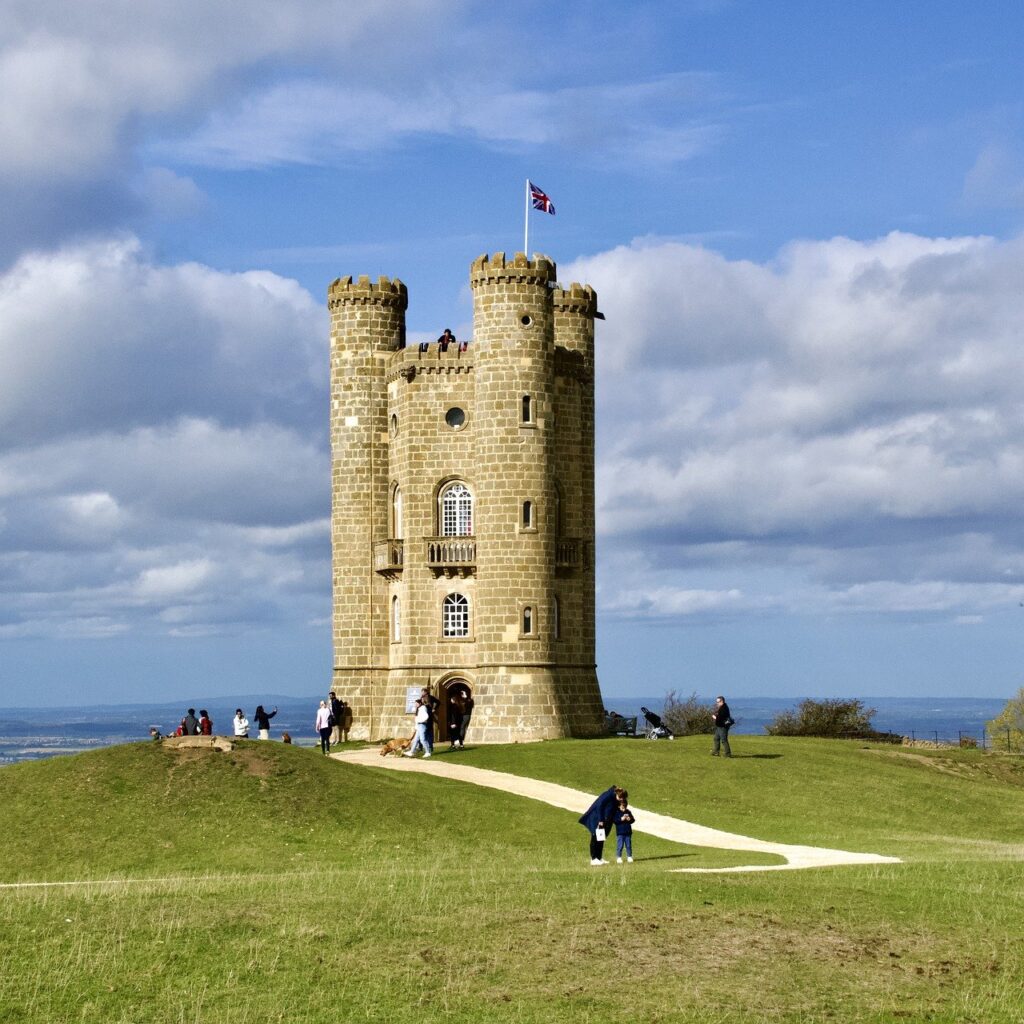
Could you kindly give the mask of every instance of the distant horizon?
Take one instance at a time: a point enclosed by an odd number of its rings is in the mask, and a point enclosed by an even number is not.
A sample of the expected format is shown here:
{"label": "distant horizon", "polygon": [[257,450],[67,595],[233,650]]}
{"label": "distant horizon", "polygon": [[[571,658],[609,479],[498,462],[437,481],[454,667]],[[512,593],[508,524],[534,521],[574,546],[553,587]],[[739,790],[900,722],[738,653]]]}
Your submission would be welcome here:
{"label": "distant horizon", "polygon": [[[254,694],[213,695],[202,698],[176,698],[111,702],[107,701],[81,704],[65,703],[55,706],[52,702],[36,704],[0,705],[0,714],[7,712],[34,712],[58,707],[83,711],[93,710],[180,707],[184,709],[206,705],[236,704],[241,705],[271,704],[286,702],[317,701],[323,697],[321,693],[299,694]],[[762,701],[781,704],[809,700],[857,699],[869,703],[878,702],[925,703],[937,701],[947,704],[1008,701],[1015,695],[944,696],[940,694],[903,696],[899,695],[867,696],[852,693],[830,697],[808,697],[804,695],[778,696],[765,694],[737,693],[725,692],[727,701]],[[603,694],[603,698],[606,708],[613,702],[632,704],[663,701],[668,694]],[[720,691],[696,694],[698,700],[712,702]],[[678,696],[685,700],[694,691],[676,691]]]}

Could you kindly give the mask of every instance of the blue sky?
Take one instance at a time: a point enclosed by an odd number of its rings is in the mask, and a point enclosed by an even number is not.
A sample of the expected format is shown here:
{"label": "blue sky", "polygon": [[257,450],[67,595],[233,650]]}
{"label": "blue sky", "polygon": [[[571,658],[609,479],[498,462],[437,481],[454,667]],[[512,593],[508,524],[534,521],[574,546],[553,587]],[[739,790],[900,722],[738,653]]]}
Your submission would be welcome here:
{"label": "blue sky", "polygon": [[481,253],[522,247],[522,185],[528,175],[551,194],[559,215],[532,219],[530,246],[558,260],[560,279],[593,283],[607,318],[598,335],[599,672],[606,693],[715,692],[776,696],[1005,695],[1019,687],[1024,609],[1024,287],[1024,91],[1019,66],[1024,8],[1008,3],[668,2],[487,5],[426,0],[232,5],[214,0],[127,6],[114,0],[11,0],[0,35],[0,706],[250,692],[314,693],[330,678],[326,285],[339,274],[388,274],[408,282],[410,336],[469,331],[468,262]]}

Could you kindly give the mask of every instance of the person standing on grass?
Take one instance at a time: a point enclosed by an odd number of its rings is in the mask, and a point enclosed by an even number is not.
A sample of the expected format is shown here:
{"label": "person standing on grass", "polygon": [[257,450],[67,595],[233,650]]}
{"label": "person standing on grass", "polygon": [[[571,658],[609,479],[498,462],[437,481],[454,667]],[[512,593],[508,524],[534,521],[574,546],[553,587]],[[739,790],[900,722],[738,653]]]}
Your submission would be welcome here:
{"label": "person standing on grass", "polygon": [[460,727],[458,737],[458,748],[464,749],[465,738],[470,722],[474,705],[474,701],[470,692],[467,688],[463,687],[461,693],[461,702],[462,714]]}
{"label": "person standing on grass", "polygon": [[274,717],[278,712],[276,705],[273,712],[267,713],[262,705],[258,705],[254,714],[259,733],[259,740],[269,740],[270,736],[270,719]]}
{"label": "person standing on grass", "polygon": [[613,818],[616,830],[616,861],[621,865],[623,849],[625,849],[628,864],[633,862],[631,838],[632,834],[632,825],[635,820],[628,806],[628,795],[627,791],[621,791],[621,795]]}
{"label": "person standing on grass", "polygon": [[579,819],[579,823],[590,831],[590,846],[591,866],[600,866],[608,863],[603,857],[603,848],[608,829],[612,825],[620,796],[624,791],[616,786],[612,786],[597,797],[585,813]]}
{"label": "person standing on grass", "polygon": [[341,741],[341,737],[343,714],[343,703],[336,695],[334,691],[330,691],[328,697],[328,704],[333,720],[331,739],[332,744],[339,744]]}
{"label": "person standing on grass", "polygon": [[315,729],[319,734],[322,753],[326,755],[330,753],[332,726],[330,722],[332,715],[326,701],[321,700],[319,706],[316,716]]}
{"label": "person standing on grass", "polygon": [[719,695],[716,699],[716,704],[712,714],[714,731],[712,756],[719,756],[720,746],[723,750],[724,756],[728,758],[732,757],[728,736],[729,729],[735,724],[728,705],[725,701],[724,696]]}
{"label": "person standing on grass", "polygon": [[241,708],[237,708],[233,723],[234,734],[235,738],[248,738],[250,725]]}
{"label": "person standing on grass", "polygon": [[450,745],[449,749],[455,751],[458,747],[464,714],[464,704],[461,689],[455,689],[449,696],[447,718],[447,726]]}

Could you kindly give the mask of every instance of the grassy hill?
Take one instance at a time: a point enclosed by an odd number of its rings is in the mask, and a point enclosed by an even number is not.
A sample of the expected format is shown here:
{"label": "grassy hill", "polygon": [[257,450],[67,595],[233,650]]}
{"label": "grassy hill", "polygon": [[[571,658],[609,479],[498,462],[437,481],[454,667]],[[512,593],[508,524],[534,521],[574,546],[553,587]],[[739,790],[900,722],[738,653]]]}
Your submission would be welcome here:
{"label": "grassy hill", "polygon": [[703,740],[562,742],[466,751],[458,760],[598,792],[616,781],[644,808],[763,838],[896,855],[907,864],[764,874],[678,875],[670,868],[759,862],[749,855],[684,847],[638,835],[634,866],[588,868],[585,833],[566,812],[507,794],[427,777],[357,768],[278,744],[246,744],[229,753],[172,751],[158,745],[132,745],[2,769],[6,829],[0,837],[0,882],[87,882],[82,884],[0,890],[0,1021],[441,1021],[832,1021],[1018,1021],[1021,967],[1024,768],[1020,761],[967,751],[928,753],[842,742],[737,737],[734,760],[710,759]]}

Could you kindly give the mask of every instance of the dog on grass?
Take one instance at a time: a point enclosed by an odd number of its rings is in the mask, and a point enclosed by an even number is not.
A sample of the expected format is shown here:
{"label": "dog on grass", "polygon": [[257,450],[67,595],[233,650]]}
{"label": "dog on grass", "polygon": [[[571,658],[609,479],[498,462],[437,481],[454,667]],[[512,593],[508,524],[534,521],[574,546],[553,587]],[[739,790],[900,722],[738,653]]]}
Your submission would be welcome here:
{"label": "dog on grass", "polygon": [[393,753],[399,754],[406,750],[411,746],[414,737],[410,737],[405,739],[398,738],[387,741],[383,744],[380,753],[382,757]]}

